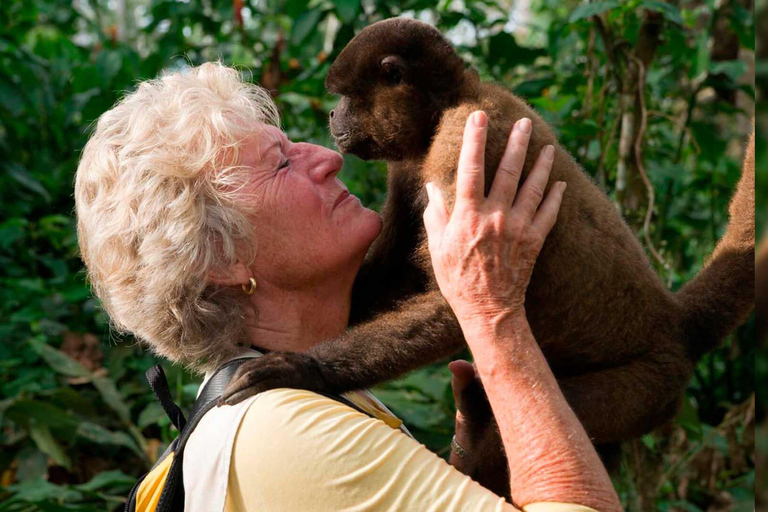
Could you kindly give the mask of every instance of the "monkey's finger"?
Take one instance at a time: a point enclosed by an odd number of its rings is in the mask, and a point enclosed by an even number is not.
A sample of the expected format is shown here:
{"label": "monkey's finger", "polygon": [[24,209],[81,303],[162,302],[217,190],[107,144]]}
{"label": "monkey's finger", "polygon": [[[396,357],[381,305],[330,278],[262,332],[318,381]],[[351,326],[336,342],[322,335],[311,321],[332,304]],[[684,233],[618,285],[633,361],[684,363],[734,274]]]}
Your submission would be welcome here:
{"label": "monkey's finger", "polygon": [[476,205],[483,201],[485,158],[485,149],[487,133],[487,115],[482,111],[476,111],[469,115],[464,129],[462,145],[460,153],[457,172],[456,201],[455,209],[461,209],[469,205]]}
{"label": "monkey's finger", "polygon": [[567,184],[561,181],[553,185],[535,215],[532,224],[533,228],[541,233],[545,236],[549,234],[555,223],[562,203],[562,200]]}
{"label": "monkey's finger", "polygon": [[426,186],[429,202],[423,214],[423,219],[428,238],[428,245],[431,251],[435,245],[439,243],[442,239],[443,233],[450,217],[448,212],[440,189],[429,181]]}
{"label": "monkey's finger", "polygon": [[516,122],[512,129],[503,155],[498,168],[488,197],[490,201],[501,207],[508,208],[512,205],[525,161],[532,128],[530,119],[522,118]]}
{"label": "monkey's finger", "polygon": [[541,152],[536,162],[517,195],[513,208],[523,215],[528,219],[533,219],[534,215],[542,201],[553,163],[554,155],[554,147],[548,144]]}

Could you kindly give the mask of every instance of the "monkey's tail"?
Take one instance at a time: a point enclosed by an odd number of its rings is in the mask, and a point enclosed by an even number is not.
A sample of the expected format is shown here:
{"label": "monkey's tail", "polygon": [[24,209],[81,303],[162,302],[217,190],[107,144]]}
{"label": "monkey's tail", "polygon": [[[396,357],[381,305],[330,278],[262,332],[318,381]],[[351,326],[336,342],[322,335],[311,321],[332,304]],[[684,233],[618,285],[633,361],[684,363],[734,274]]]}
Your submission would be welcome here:
{"label": "monkey's tail", "polygon": [[753,133],[748,144],[741,177],[729,207],[730,219],[726,232],[717,245],[710,259],[701,271],[678,292],[677,297],[685,310],[684,327],[687,335],[689,352],[695,360],[714,348],[731,332],[746,319],[754,306],[755,296],[754,256],[755,240],[755,147],[753,122]]}

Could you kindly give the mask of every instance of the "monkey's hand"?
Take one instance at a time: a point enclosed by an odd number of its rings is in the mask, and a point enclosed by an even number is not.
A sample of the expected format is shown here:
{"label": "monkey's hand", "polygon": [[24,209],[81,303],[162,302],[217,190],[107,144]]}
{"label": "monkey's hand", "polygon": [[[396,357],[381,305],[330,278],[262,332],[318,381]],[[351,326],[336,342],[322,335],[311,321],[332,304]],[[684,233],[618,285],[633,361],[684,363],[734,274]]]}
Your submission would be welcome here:
{"label": "monkey's hand", "polygon": [[261,392],[277,388],[287,388],[302,389],[319,392],[330,392],[323,376],[320,362],[313,357],[305,354],[285,352],[272,352],[259,357],[253,358],[241,365],[232,380],[224,391],[219,401],[219,405],[233,405]]}
{"label": "monkey's hand", "polygon": [[463,450],[461,455],[452,450],[449,461],[456,468],[499,496],[510,499],[508,466],[501,438],[487,398],[481,382],[472,365],[465,361],[454,361],[449,366],[453,374],[451,383],[457,410],[456,418],[455,437],[456,441]]}

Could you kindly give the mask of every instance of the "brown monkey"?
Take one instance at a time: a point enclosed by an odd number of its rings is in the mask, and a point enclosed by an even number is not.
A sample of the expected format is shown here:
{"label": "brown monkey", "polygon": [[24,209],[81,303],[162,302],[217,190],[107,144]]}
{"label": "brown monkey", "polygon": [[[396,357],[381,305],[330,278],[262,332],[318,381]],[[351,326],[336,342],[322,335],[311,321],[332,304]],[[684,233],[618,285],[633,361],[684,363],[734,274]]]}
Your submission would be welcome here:
{"label": "brown monkey", "polygon": [[339,149],[365,158],[388,161],[388,195],[382,212],[383,231],[374,243],[354,286],[351,323],[356,325],[341,338],[318,345],[305,354],[274,353],[244,364],[224,398],[238,401],[261,390],[277,387],[296,387],[333,393],[370,386],[451,354],[465,345],[456,319],[436,287],[426,249],[422,215],[426,200],[423,183],[431,181],[440,186],[450,203],[465,120],[472,111],[485,110],[489,119],[486,155],[486,194],[514,123],[523,116],[532,119],[533,129],[523,179],[543,146],[551,143],[557,148],[550,181],[567,181],[568,187],[556,225],[542,248],[527,291],[526,312],[532,329],[566,397],[596,444],[615,443],[642,435],[674,416],[697,358],[714,347],[745,318],[754,304],[754,164],[746,165],[731,207],[731,223],[708,265],[676,295],[668,291],[653,270],[642,247],[609,200],[557,142],[548,125],[520,99],[500,87],[481,82],[436,29],[418,21],[399,18],[381,21],[362,30],[339,55],[325,79],[328,91],[342,96],[329,124]]}

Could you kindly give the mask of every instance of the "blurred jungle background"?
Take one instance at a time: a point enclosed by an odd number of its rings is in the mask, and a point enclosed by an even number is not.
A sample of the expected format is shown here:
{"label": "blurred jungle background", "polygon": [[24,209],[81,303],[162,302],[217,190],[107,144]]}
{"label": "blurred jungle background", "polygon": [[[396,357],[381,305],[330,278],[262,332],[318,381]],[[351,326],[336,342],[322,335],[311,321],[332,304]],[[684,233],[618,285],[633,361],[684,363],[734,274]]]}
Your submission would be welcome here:
{"label": "blurred jungle background", "polygon": [[[768,510],[768,395],[765,390],[768,379],[768,239],[765,235],[767,226],[765,222],[758,222],[756,229],[757,242],[756,259],[756,344],[757,348],[755,363],[757,396],[756,459],[757,472],[756,491],[756,508],[759,512]],[[765,97],[768,92],[768,0],[757,0],[755,8],[759,25],[756,35],[756,125],[757,129],[756,178],[756,211],[759,219],[768,213],[768,143],[766,128],[768,130],[768,104]]]}
{"label": "blurred jungle background", "polygon": [[[284,127],[291,138],[333,147],[327,131],[327,116],[337,99],[326,94],[322,84],[331,61],[359,29],[375,21],[397,15],[416,17],[439,27],[484,78],[502,83],[531,103],[556,128],[562,143],[613,199],[644,244],[662,279],[674,290],[699,270],[725,227],[728,198],[740,174],[740,161],[754,106],[755,34],[752,0],[606,0],[591,2],[568,0],[404,0],[3,0],[0,4],[0,360],[0,511],[99,511],[119,509],[135,478],[146,470],[176,434],[151,394],[143,373],[157,361],[131,339],[111,334],[108,321],[89,291],[78,256],[73,213],[73,174],[94,120],[140,80],[214,59],[239,67],[245,76],[271,90],[282,112]],[[629,510],[752,510],[754,506],[754,324],[752,320],[698,365],[678,418],[667,427],[625,446],[623,468],[614,480]],[[446,457],[452,429],[453,407],[446,364],[436,364],[374,390],[428,447]],[[385,193],[385,166],[346,156],[342,178],[367,205],[379,208]],[[165,363],[177,402],[188,411],[200,379]],[[758,359],[758,369],[765,374],[768,362]]]}

